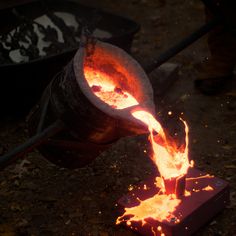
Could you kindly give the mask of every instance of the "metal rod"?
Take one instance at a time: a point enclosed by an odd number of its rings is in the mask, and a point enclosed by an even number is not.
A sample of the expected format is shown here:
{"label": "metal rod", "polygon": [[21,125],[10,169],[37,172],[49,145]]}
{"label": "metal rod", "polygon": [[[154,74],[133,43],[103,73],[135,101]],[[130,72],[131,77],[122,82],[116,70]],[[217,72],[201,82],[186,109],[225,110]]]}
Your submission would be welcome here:
{"label": "metal rod", "polygon": [[220,19],[218,18],[214,18],[214,19],[208,22],[192,33],[187,37],[182,40],[175,45],[170,48],[166,51],[161,54],[158,58],[152,61],[149,65],[145,66],[144,67],[144,68],[147,73],[151,73],[151,72],[162,64],[167,61],[174,56],[200,38],[210,31],[220,23]]}
{"label": "metal rod", "polygon": [[44,104],[40,115],[39,124],[38,124],[36,133],[38,134],[42,131],[46,116],[48,108],[50,98],[49,100],[49,97],[48,97],[45,102]]}
{"label": "metal rod", "polygon": [[58,120],[55,122],[47,128],[42,131],[41,133],[37,134],[24,143],[18,146],[9,152],[4,155],[0,157],[0,170],[4,168],[8,165],[10,164],[17,159],[21,157],[32,150],[37,147],[43,143],[47,141],[47,139],[64,129],[64,127],[63,123],[59,120]]}

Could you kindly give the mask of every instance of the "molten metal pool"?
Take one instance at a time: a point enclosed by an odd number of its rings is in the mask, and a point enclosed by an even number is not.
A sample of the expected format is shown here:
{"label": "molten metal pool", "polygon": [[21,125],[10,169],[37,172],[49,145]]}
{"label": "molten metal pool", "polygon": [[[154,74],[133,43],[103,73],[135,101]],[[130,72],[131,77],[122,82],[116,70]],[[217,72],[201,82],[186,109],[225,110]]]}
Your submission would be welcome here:
{"label": "molten metal pool", "polygon": [[169,195],[163,194],[160,186],[155,185],[157,182],[155,177],[143,182],[118,201],[119,211],[122,215],[117,220],[117,224],[122,224],[131,229],[143,235],[164,236],[184,236],[191,235],[210,220],[215,215],[219,212],[224,209],[229,200],[229,188],[228,183],[216,177],[205,174],[202,172],[193,168],[190,168],[186,177],[186,187],[184,196],[178,199]]}

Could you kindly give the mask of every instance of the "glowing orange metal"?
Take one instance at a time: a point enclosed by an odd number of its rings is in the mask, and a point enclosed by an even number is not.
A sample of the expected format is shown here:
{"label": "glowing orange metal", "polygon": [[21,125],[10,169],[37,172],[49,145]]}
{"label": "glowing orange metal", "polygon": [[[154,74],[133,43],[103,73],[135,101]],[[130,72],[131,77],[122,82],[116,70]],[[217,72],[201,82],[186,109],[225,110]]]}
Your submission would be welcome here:
{"label": "glowing orange metal", "polygon": [[103,101],[112,107],[116,109],[123,109],[131,106],[138,105],[138,103],[136,99],[131,95],[128,92],[124,91],[120,88],[116,87],[116,86],[107,74],[97,70],[95,70],[90,67],[85,67],[84,69],[84,73],[86,80],[96,96],[98,97]]}
{"label": "glowing orange metal", "polygon": [[[160,123],[156,120],[152,114],[144,110],[140,109],[131,112],[133,117],[144,123],[148,127],[150,134],[149,139],[151,143],[153,151],[152,160],[159,171],[161,176],[156,178],[156,185],[159,190],[159,192],[143,201],[138,198],[139,204],[135,206],[125,208],[124,214],[117,219],[116,223],[118,224],[125,221],[127,225],[131,225],[131,221],[141,221],[142,225],[145,224],[147,219],[152,218],[160,222],[164,221],[172,217],[176,217],[176,223],[178,223],[178,218],[174,214],[176,209],[182,201],[181,198],[182,196],[186,197],[191,196],[192,192],[205,191],[210,191],[214,189],[210,186],[208,186],[203,189],[193,189],[190,191],[185,190],[185,177],[189,168],[194,164],[188,160],[188,142],[189,144],[188,134],[189,130],[186,122],[181,119],[185,127],[185,148],[177,148],[176,144],[168,139],[166,134]],[[97,97],[115,109],[122,109],[139,104],[137,100],[129,93],[117,87],[113,80],[105,73],[88,67],[84,67],[84,74],[87,81],[92,90]],[[152,229],[153,234],[164,235],[159,227],[156,232],[154,228]],[[145,185],[143,191],[147,190]],[[130,215],[129,219],[125,218]]]}
{"label": "glowing orange metal", "polygon": [[[186,137],[185,140],[185,147],[184,151],[181,151],[176,148],[174,143],[170,143],[167,139],[163,129],[160,123],[149,113],[145,111],[136,111],[131,114],[135,117],[140,120],[148,126],[150,133],[150,138],[152,145],[153,150],[153,154],[152,159],[156,166],[157,166],[160,173],[163,178],[166,179],[176,178],[180,176],[186,175],[188,169],[191,165],[188,159],[188,134],[189,130],[186,122],[181,119],[185,126]],[[154,137],[153,131],[159,134]]]}

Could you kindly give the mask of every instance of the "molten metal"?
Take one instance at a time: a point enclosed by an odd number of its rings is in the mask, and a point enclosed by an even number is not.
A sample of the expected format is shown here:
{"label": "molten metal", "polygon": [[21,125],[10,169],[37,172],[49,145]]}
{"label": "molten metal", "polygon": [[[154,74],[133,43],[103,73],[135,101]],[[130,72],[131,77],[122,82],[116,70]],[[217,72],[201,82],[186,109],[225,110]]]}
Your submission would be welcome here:
{"label": "molten metal", "polygon": [[[154,153],[152,159],[159,171],[165,182],[170,182],[171,179],[175,179],[181,176],[185,176],[190,165],[188,158],[188,127],[185,121],[182,120],[185,126],[186,136],[186,140],[185,148],[183,152],[179,150],[175,147],[174,143],[170,143],[167,139],[164,131],[160,123],[149,112],[142,110],[132,112],[132,115],[137,119],[141,121],[148,126],[150,133],[150,138]],[[87,81],[92,90],[96,96],[109,105],[115,109],[122,109],[136,105],[138,105],[138,101],[130,94],[120,88],[117,88],[110,76],[102,71],[96,70],[90,67],[84,66],[84,74]],[[154,136],[154,130],[158,134]]]}
{"label": "molten metal", "polygon": [[211,218],[225,207],[229,200],[229,188],[228,183],[216,177],[205,174],[193,168],[190,168],[187,174],[186,181],[186,188],[184,196],[179,199],[162,193],[163,190],[161,185],[153,184],[159,182],[159,178],[152,178],[144,182],[130,191],[127,195],[123,196],[118,202],[122,215],[117,220],[117,224],[121,223],[143,235],[164,236],[187,236],[191,235],[200,227],[210,220]]}
{"label": "molten metal", "polygon": [[[177,149],[174,144],[168,140],[160,123],[148,112],[144,110],[136,110],[132,112],[133,117],[134,117],[142,122],[148,127],[150,134],[150,139],[153,150],[152,160],[157,167],[163,179],[162,184],[165,190],[161,195],[157,195],[140,203],[139,207],[131,209],[135,216],[134,219],[139,219],[141,212],[145,212],[145,218],[147,216],[163,220],[168,215],[175,210],[181,201],[177,197],[183,196],[185,189],[185,176],[190,165],[188,158],[188,127],[185,121],[182,120],[185,126],[186,138],[186,142],[184,151]],[[137,100],[130,94],[120,88],[117,88],[115,83],[109,75],[103,72],[87,66],[84,66],[84,75],[90,87],[96,96],[115,109],[122,109],[139,104]],[[178,187],[180,182],[182,187]],[[153,209],[153,205],[156,205],[155,209]],[[153,135],[155,131],[156,135]],[[182,181],[178,181],[180,178]]]}
{"label": "molten metal", "polygon": [[[209,199],[213,199],[220,191],[224,193],[222,199],[217,200],[221,204],[218,208],[222,209],[222,201],[227,199],[227,184],[224,183],[224,188],[214,189],[216,178],[210,184],[206,184],[205,180],[212,177],[207,175],[203,176],[200,172],[200,176],[192,175],[186,179],[190,167],[193,167],[193,161],[189,161],[188,156],[188,148],[189,140],[188,136],[189,130],[187,123],[180,118],[185,127],[185,145],[180,148],[172,141],[169,139],[161,125],[154,117],[151,113],[139,107],[139,110],[135,109],[131,112],[132,116],[147,126],[150,132],[149,139],[151,143],[153,151],[152,160],[162,177],[157,177],[151,180],[151,185],[149,182],[135,190],[131,189],[132,194],[129,194],[118,202],[123,208],[123,214],[117,219],[116,224],[125,223],[130,228],[146,235],[162,236],[169,235],[190,235],[187,233],[195,231],[196,227],[188,231],[188,226],[183,226],[186,217],[191,214],[199,216],[196,208],[201,202],[202,206]],[[94,94],[104,102],[115,109],[122,109],[140,104],[134,96],[118,87],[109,75],[101,71],[85,66],[84,71],[85,77]],[[172,233],[176,230],[178,224],[182,225],[176,234]],[[191,208],[187,211],[184,209],[189,203]],[[204,196],[202,201],[196,200],[200,196]],[[214,192],[214,194],[201,194],[205,192]]]}
{"label": "molten metal", "polygon": [[98,70],[94,70],[94,69],[89,67],[85,67],[84,70],[84,74],[87,81],[92,90],[96,96],[109,105],[113,108],[116,109],[123,109],[131,106],[138,105],[138,103],[136,99],[131,95],[128,92],[124,91],[120,88],[116,87],[116,86],[110,78],[110,76]]}
{"label": "molten metal", "polygon": [[[145,111],[136,111],[131,114],[135,117],[140,120],[148,126],[150,133],[150,138],[154,154],[153,153],[152,159],[156,166],[157,166],[160,173],[163,178],[166,179],[176,178],[180,176],[186,175],[188,169],[191,165],[188,159],[188,134],[189,130],[186,122],[181,119],[185,126],[186,137],[185,140],[185,147],[184,151],[177,149],[175,143],[171,142],[167,139],[163,129],[160,123],[149,113]],[[159,134],[154,137],[153,131]]]}

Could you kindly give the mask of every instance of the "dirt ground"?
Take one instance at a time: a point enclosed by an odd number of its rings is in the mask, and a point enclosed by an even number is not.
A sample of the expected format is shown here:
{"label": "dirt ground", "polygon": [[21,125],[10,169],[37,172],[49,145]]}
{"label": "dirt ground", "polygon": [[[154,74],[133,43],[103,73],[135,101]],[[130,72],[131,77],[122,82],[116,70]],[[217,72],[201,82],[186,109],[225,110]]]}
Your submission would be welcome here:
{"label": "dirt ground", "polygon": [[[69,170],[55,166],[47,161],[36,151],[26,155],[24,159],[19,161],[1,172],[0,179],[0,236],[26,235],[45,236],[60,235],[64,236],[71,235],[113,236],[135,235],[134,233],[120,226],[115,226],[115,221],[118,215],[115,203],[120,197],[127,192],[129,185],[134,185],[147,178],[152,174],[152,164],[148,156],[144,152],[148,145],[146,137],[128,137],[120,140],[88,166],[77,170]],[[233,83],[230,89],[218,96],[209,97],[199,94],[193,87],[193,81],[196,77],[195,65],[208,56],[206,38],[203,38],[171,60],[180,63],[179,80],[169,89],[165,96],[161,98],[155,97],[159,117],[166,128],[180,126],[176,120],[182,111],[190,127],[190,158],[194,160],[196,167],[208,173],[213,174],[228,181],[231,187],[231,204],[203,228],[197,232],[197,236],[221,235],[236,236],[236,143],[236,87]],[[204,8],[198,0],[135,0],[125,1],[99,0],[85,0],[80,2],[99,7],[112,12],[130,17],[140,23],[142,28],[135,38],[132,49],[133,55],[138,58],[147,59],[158,55],[204,22]],[[27,139],[27,132],[24,119],[17,120],[13,117],[6,117],[1,120],[0,127],[0,154],[4,153],[11,148]],[[170,110],[174,113],[171,117],[167,115]]]}

